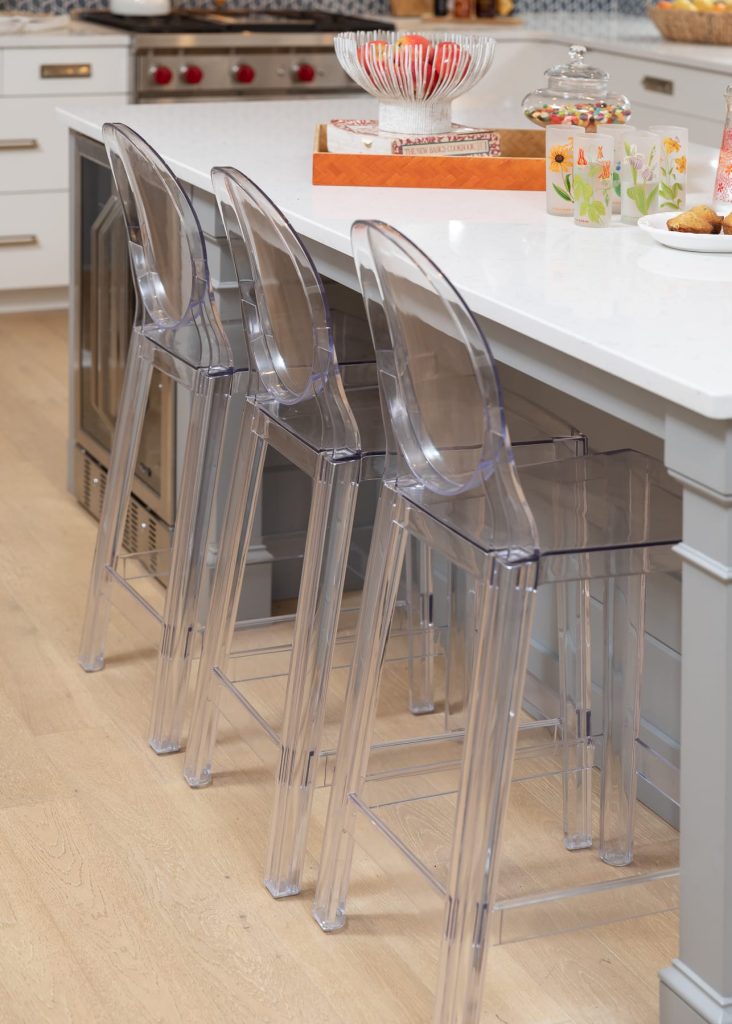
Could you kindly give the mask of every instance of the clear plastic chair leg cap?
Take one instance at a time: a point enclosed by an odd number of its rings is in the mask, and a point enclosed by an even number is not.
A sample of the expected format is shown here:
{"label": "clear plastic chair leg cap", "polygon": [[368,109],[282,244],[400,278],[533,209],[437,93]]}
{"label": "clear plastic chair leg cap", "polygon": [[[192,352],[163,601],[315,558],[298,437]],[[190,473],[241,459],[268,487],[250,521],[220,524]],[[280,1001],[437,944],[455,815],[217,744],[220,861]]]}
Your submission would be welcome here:
{"label": "clear plastic chair leg cap", "polygon": [[578,834],[565,837],[565,848],[569,851],[581,850],[591,848],[593,844],[593,841],[591,836],[581,834]]}
{"label": "clear plastic chair leg cap", "polygon": [[102,670],[105,662],[103,655],[97,655],[95,658],[88,660],[81,658],[77,659],[79,664],[86,672],[94,672]]}
{"label": "clear plastic chair leg cap", "polygon": [[299,894],[301,890],[299,885],[288,883],[279,882],[272,879],[265,879],[264,884],[271,896],[276,899],[280,899]]}
{"label": "clear plastic chair leg cap", "polygon": [[329,920],[321,909],[314,907],[312,913],[313,917],[324,932],[334,932],[343,929],[346,923],[346,917],[345,910],[341,908],[338,909],[334,920]]}
{"label": "clear plastic chair leg cap", "polygon": [[431,701],[418,704],[411,704],[409,709],[411,714],[416,716],[433,713],[435,709],[435,704]]}
{"label": "clear plastic chair leg cap", "polygon": [[163,755],[180,752],[181,746],[179,742],[161,741],[151,737],[148,742],[151,749],[158,755]]}
{"label": "clear plastic chair leg cap", "polygon": [[604,850],[600,852],[600,857],[603,862],[612,867],[623,867],[627,866],[633,862],[633,855],[627,851],[622,851]]}
{"label": "clear plastic chair leg cap", "polygon": [[205,788],[211,784],[212,778],[211,769],[207,768],[197,775],[184,771],[184,778],[190,788]]}

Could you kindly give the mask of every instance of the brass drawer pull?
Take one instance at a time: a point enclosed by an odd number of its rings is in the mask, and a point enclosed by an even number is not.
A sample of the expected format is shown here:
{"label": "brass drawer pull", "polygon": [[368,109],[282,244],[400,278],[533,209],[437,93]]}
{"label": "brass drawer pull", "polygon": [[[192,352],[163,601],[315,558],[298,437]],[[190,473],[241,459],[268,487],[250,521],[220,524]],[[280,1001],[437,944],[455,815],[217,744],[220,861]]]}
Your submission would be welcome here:
{"label": "brass drawer pull", "polygon": [[674,91],[674,84],[673,80],[664,79],[652,76],[645,76],[642,80],[643,87],[648,91],[669,95],[673,95]]}
{"label": "brass drawer pull", "polygon": [[10,235],[0,236],[0,247],[15,247],[35,245],[39,242],[36,234],[19,234],[17,235]]}
{"label": "brass drawer pull", "polygon": [[7,139],[0,138],[0,151],[28,150],[38,148],[38,140],[29,138]]}
{"label": "brass drawer pull", "polygon": [[42,79],[57,78],[90,78],[92,73],[92,66],[89,64],[82,63],[78,64],[44,64],[40,66],[40,74]]}

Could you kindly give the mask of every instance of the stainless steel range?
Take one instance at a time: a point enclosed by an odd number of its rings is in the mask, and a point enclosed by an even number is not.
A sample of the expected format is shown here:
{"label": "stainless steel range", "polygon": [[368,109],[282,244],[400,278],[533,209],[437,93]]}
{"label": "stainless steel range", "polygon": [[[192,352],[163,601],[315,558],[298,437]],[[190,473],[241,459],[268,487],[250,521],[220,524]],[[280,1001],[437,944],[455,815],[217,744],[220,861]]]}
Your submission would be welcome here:
{"label": "stainless steel range", "polygon": [[362,29],[392,29],[390,23],[319,11],[232,11],[178,10],[169,15],[156,17],[125,17],[102,11],[80,12],[80,18],[131,32],[133,37],[134,97],[137,102],[171,101],[318,94],[359,90],[339,65],[333,50],[333,35],[338,32]]}

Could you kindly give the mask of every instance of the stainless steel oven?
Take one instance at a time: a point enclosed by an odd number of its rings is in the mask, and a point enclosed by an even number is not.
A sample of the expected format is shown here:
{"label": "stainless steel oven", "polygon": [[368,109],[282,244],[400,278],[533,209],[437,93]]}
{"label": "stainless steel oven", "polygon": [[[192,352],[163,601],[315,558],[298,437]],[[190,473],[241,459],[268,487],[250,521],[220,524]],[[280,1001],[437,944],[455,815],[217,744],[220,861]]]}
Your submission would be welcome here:
{"label": "stainless steel oven", "polygon": [[313,10],[305,11],[282,9],[268,11],[179,9],[162,17],[119,16],[106,11],[80,11],[78,17],[128,32],[132,35],[133,91],[135,102],[153,102],[307,96],[360,91],[337,62],[333,45],[334,33],[362,29],[393,29],[393,24],[349,15]]}

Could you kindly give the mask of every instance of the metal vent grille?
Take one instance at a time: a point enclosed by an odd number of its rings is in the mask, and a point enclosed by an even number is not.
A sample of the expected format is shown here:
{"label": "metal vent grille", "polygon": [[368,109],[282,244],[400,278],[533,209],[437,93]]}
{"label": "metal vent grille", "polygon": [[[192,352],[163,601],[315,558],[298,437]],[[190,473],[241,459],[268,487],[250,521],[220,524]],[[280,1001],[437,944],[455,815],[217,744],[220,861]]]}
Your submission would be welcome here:
{"label": "metal vent grille", "polygon": [[[173,529],[132,495],[128,506],[123,536],[123,546],[127,552],[137,554],[145,569],[164,583],[169,569]],[[77,446],[75,453],[75,487],[76,497],[85,509],[96,519],[100,519],[106,484],[106,470],[83,449]]]}

